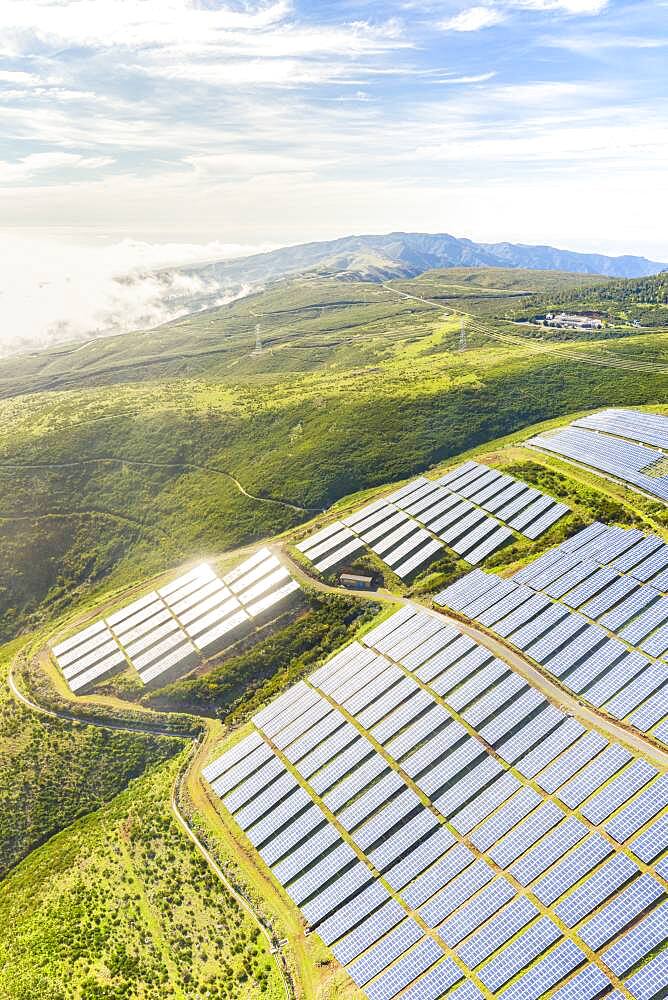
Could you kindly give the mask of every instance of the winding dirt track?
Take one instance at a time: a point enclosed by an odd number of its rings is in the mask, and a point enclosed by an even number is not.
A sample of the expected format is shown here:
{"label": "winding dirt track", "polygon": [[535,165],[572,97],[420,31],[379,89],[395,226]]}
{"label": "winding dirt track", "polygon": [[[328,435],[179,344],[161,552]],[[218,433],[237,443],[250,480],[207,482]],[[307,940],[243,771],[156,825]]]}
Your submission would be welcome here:
{"label": "winding dirt track", "polygon": [[[197,751],[200,746],[200,736],[192,740],[191,751],[187,767],[179,772],[172,787],[170,798],[170,808],[176,821],[216,877],[258,928],[264,938],[281,978],[285,1000],[293,1000],[295,991],[282,961],[274,956],[276,950],[272,936],[259,915],[253,908],[251,904],[231,883],[220,866],[199,838],[180,809],[178,803],[178,796],[182,784],[198,757]],[[139,722],[135,725],[81,718],[65,710],[55,711],[40,705],[22,693],[13,676],[13,663],[8,674],[8,686],[15,699],[24,707],[40,715],[116,731],[139,732],[161,736],[176,736],[182,739],[189,739],[183,733],[177,732],[167,727],[157,727]],[[208,720],[202,719],[205,725]]]}
{"label": "winding dirt track", "polygon": [[149,462],[133,460],[120,457],[109,457],[105,456],[73,462],[58,463],[29,464],[0,462],[0,474],[5,470],[13,472],[20,471],[48,471],[54,469],[66,469],[98,464],[118,464],[140,468],[165,469],[190,469],[218,475],[223,477],[230,481],[243,496],[255,502],[279,506],[302,513],[322,513],[322,508],[310,508],[302,507],[291,502],[273,498],[257,496],[248,491],[235,476],[227,471],[208,466],[185,462],[165,463]]}

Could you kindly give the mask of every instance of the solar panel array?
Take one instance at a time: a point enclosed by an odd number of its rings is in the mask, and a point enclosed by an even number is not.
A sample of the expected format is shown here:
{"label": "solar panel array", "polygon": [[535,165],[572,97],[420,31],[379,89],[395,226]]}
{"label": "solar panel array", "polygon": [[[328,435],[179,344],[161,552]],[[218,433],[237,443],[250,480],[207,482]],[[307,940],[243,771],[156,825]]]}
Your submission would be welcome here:
{"label": "solar panel array", "polygon": [[407,579],[434,559],[445,545],[473,565],[478,564],[513,537],[513,529],[535,539],[567,513],[568,508],[512,477],[475,462],[468,462],[436,481],[420,477],[397,491],[314,533],[295,546],[319,572],[328,572],[356,555],[367,547],[386,563],[400,579]]}
{"label": "solar panel array", "polygon": [[[590,732],[547,700],[488,651],[435,614],[406,606],[291,688],[254,717],[252,733],[204,769],[203,776],[314,930],[371,1000],[500,997],[504,1000],[538,1000],[546,994],[568,1000],[592,1000],[624,984],[661,982],[659,926],[667,927],[662,904],[668,884],[663,862],[668,846],[668,776],[624,748]],[[658,993],[636,995],[658,1000]],[[482,589],[476,572],[473,589]]]}
{"label": "solar panel array", "polygon": [[135,601],[53,647],[52,652],[71,691],[77,695],[131,664],[144,684],[163,684],[182,674],[206,657],[237,641],[259,625],[277,616],[297,595],[300,588],[277,558],[264,547],[220,579],[208,565],[203,564],[159,589]]}
{"label": "solar panel array", "polygon": [[551,452],[613,476],[642,490],[664,501],[668,501],[668,476],[660,473],[655,474],[653,468],[665,459],[668,448],[668,417],[636,411],[610,409],[577,420],[565,428],[534,437],[528,441],[529,445]]}
{"label": "solar panel array", "polygon": [[596,522],[517,572],[512,579],[504,580],[476,569],[436,597],[436,603],[473,618],[522,650],[573,693],[660,742],[668,744],[668,546],[659,537],[636,530],[605,526]]}
{"label": "solar panel array", "polygon": [[530,539],[538,538],[570,510],[567,506],[554,500],[550,497],[507,474],[470,460],[437,481],[440,485],[446,486],[448,490],[469,500]]}

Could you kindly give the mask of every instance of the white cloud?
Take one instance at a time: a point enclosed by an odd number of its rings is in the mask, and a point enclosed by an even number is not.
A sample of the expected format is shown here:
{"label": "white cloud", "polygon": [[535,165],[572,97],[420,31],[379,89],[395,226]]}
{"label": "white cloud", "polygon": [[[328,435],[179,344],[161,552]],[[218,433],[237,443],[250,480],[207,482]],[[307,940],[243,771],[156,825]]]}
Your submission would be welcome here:
{"label": "white cloud", "polygon": [[204,305],[221,304],[245,292],[247,288],[225,289],[211,281],[175,271],[174,266],[239,256],[270,248],[212,242],[208,244],[155,244],[126,240],[104,246],[84,246],[52,238],[4,235],[0,242],[3,265],[3,284],[0,290],[0,309],[4,318],[0,336],[0,356],[12,351],[29,349],[151,327],[175,318],[189,311],[193,297]]}
{"label": "white cloud", "polygon": [[463,10],[456,15],[438,23],[436,27],[446,31],[472,32],[491,27],[506,21],[513,8],[528,10],[561,12],[570,15],[597,15],[607,8],[609,0],[491,0],[487,4],[474,6]]}
{"label": "white cloud", "polygon": [[38,174],[66,169],[85,169],[89,170],[98,169],[115,163],[113,158],[103,156],[91,157],[54,150],[46,152],[30,154],[14,162],[0,161],[0,183],[14,183],[28,180]]}
{"label": "white cloud", "polygon": [[480,83],[490,81],[496,74],[492,71],[485,73],[474,75],[445,78],[438,81],[439,83],[444,84],[456,85]]}
{"label": "white cloud", "polygon": [[505,14],[497,8],[489,6],[474,6],[463,11],[451,18],[439,22],[437,27],[444,31],[467,32],[473,32],[496,25],[505,20]]}
{"label": "white cloud", "polygon": [[609,0],[509,0],[515,6],[539,10],[561,10],[568,14],[575,15],[594,15],[602,12],[609,6]]}

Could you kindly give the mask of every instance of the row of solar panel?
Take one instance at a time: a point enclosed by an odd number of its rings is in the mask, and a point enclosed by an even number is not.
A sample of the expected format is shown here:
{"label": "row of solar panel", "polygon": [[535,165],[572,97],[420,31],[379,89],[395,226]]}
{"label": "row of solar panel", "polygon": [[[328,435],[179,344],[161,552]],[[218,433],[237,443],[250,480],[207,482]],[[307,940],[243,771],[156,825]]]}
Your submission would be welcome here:
{"label": "row of solar panel", "polygon": [[507,474],[470,460],[436,481],[451,491],[468,499],[476,505],[529,538],[536,539],[568,512],[570,508]]}
{"label": "row of solar panel", "polygon": [[81,693],[126,667],[128,663],[135,668],[143,684],[164,683],[193,666],[199,659],[238,639],[259,623],[274,616],[287,601],[292,600],[300,589],[276,557],[263,548],[221,579],[205,564],[88,627],[52,649],[55,658],[72,693]]}
{"label": "row of solar panel", "polygon": [[382,500],[376,501],[343,520],[331,524],[305,539],[296,546],[320,572],[327,572],[368,546],[402,579],[406,579],[436,556],[444,543],[472,564],[479,563],[512,537],[512,532],[497,522],[504,521],[531,538],[536,538],[567,513],[568,508],[512,477],[474,462],[469,462],[436,481],[420,477]]}
{"label": "row of solar panel", "polygon": [[[570,690],[619,719],[627,718],[638,730],[656,732],[664,723],[668,709],[666,685],[666,667],[637,651],[630,651],[625,643],[568,606],[568,598],[562,602],[534,589],[542,584],[548,589],[559,560],[551,559],[548,568],[543,557],[508,581],[476,570],[436,597],[436,602],[466,615],[510,641],[555,676]],[[565,565],[566,576],[573,572]],[[571,594],[581,588],[577,584]]]}
{"label": "row of solar panel", "polygon": [[655,446],[664,450],[668,451],[668,417],[662,415],[631,410],[617,409],[608,409],[577,420],[572,425],[602,432],[632,441]]}
{"label": "row of solar panel", "polygon": [[[504,883],[511,892],[486,917],[483,913],[481,924],[515,894],[507,879],[493,880],[493,871],[455,839],[409,791],[365,737],[332,703],[357,719],[377,702],[384,706],[371,716],[369,732],[385,749],[385,753],[438,805],[438,800],[455,814],[470,811],[464,829],[476,828],[483,851],[498,844],[496,856],[508,866],[558,822],[558,806],[541,800],[534,790],[526,786],[517,792],[519,781],[499,766],[473,738],[404,671],[416,671],[449,646],[459,651],[461,661],[476,651],[466,647],[456,629],[405,609],[366,636],[366,648],[354,643],[313,675],[309,684],[296,685],[254,719],[319,795],[357,845],[412,908],[423,906],[429,926],[438,926],[445,917],[441,939],[448,948],[454,929],[448,906],[466,921],[466,903],[470,897],[478,909],[489,882],[497,893]],[[337,903],[341,917],[317,926],[327,942],[334,943],[342,961],[346,964],[367,948],[360,978],[377,970],[381,955],[393,955],[401,943],[414,937],[407,922],[399,923],[403,912],[373,882],[347,904]],[[308,849],[302,838],[315,827],[304,819],[315,805],[306,795],[304,813],[298,814],[296,799],[281,813],[284,825],[277,838],[282,846],[259,847],[268,864],[280,862],[278,876],[300,895],[308,906],[316,890],[325,886],[326,905],[333,903],[329,885],[327,872],[349,875],[359,864],[339,849],[345,843],[331,827],[325,841],[313,841]],[[544,730],[533,720],[523,741],[528,745],[527,760],[540,742],[541,760],[528,767],[535,774],[581,736],[583,728],[553,708],[550,735],[570,727],[569,737],[554,740],[553,755],[545,752]],[[527,885],[587,835],[586,826],[567,837],[561,827],[574,821],[561,815],[563,823],[557,827],[559,839],[535,874],[525,863],[524,875]],[[263,740],[255,733],[246,748],[240,749],[224,767],[233,774],[232,782],[249,773],[249,762],[239,769],[239,761],[256,753]],[[318,868],[305,883],[294,876],[326,847],[330,863]],[[561,878],[566,890],[585,874],[578,858],[568,858],[569,872]],[[537,982],[548,981],[550,963],[548,958],[516,981],[531,990],[528,979],[541,969]],[[220,760],[204,772],[214,789],[224,796],[227,785],[220,785]],[[484,973],[494,983],[519,959],[505,956],[498,970]],[[604,859],[612,849],[597,856],[588,837],[582,858],[592,857],[588,870]],[[540,892],[549,900],[563,895],[552,879]],[[391,948],[384,934],[397,924],[402,928]],[[473,658],[472,672],[488,666],[482,657]],[[526,838],[531,818],[537,822],[537,835]],[[362,921],[359,932],[351,929],[350,920]],[[384,950],[375,952],[374,942],[383,938]],[[529,942],[522,942],[520,954],[530,954]],[[568,971],[560,952],[561,978]],[[553,707],[539,704],[539,716]],[[325,813],[320,813],[318,824],[324,830]],[[551,932],[538,938],[549,945]],[[463,786],[457,775],[467,776],[468,786]],[[614,892],[615,875],[607,879]],[[287,801],[303,788],[293,788]],[[266,790],[262,792],[263,809],[267,801]],[[414,996],[428,995],[419,992],[419,979]],[[569,904],[574,913],[580,912],[574,903]],[[371,910],[364,909],[367,896]],[[319,914],[317,906],[308,910]],[[254,782],[255,793],[262,791]],[[507,740],[501,740],[500,753]],[[479,697],[487,696],[478,688]]]}
{"label": "row of solar panel", "polygon": [[528,445],[566,458],[614,477],[664,501],[668,501],[668,475],[650,475],[653,466],[665,459],[664,453],[644,444],[637,444],[610,435],[587,429],[581,426],[571,426],[531,438]]}

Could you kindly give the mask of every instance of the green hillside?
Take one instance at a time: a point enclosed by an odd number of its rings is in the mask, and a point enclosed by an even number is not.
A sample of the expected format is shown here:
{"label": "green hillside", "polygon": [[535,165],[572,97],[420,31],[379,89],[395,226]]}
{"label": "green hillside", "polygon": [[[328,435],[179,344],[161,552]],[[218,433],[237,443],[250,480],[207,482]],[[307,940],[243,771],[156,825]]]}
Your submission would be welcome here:
{"label": "green hillside", "polygon": [[187,1000],[196,996],[214,1000],[279,1000],[284,995],[277,967],[255,925],[221,887],[177,825],[169,809],[169,792],[177,765],[175,761],[135,784],[96,814],[78,822],[35,852],[0,884],[0,999],[5,1000],[131,1000]]}
{"label": "green hillside", "polygon": [[[0,403],[0,545],[6,557],[0,566],[0,641],[23,627],[63,610],[89,588],[108,580],[117,585],[289,529],[348,493],[408,476],[489,439],[588,405],[656,403],[663,401],[665,376],[641,369],[668,361],[668,339],[664,333],[569,345],[571,359],[536,352],[531,344],[499,344],[472,329],[464,352],[459,350],[459,319],[427,304],[399,297],[386,288],[337,282],[306,281],[286,284],[211,314],[202,314],[143,335],[97,341],[75,355],[37,356],[10,364],[4,376],[7,391],[47,378],[77,383],[77,388],[14,395]],[[517,280],[544,287],[554,276],[485,271],[478,275],[473,297],[456,303],[470,312],[493,279],[503,295],[515,294]],[[261,317],[262,353],[254,354],[256,318]],[[416,280],[415,293],[434,288],[435,276]],[[491,331],[507,327],[486,319]],[[610,379],[610,362],[619,367]]]}
{"label": "green hillside", "polygon": [[122,791],[132,779],[178,753],[184,745],[182,740],[136,733],[117,732],[40,717],[17,703],[6,684],[9,664],[18,651],[16,643],[0,649],[0,878],[32,850],[81,816],[96,809]]}

